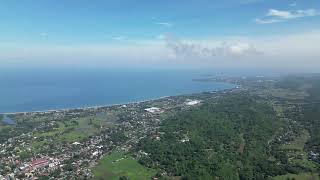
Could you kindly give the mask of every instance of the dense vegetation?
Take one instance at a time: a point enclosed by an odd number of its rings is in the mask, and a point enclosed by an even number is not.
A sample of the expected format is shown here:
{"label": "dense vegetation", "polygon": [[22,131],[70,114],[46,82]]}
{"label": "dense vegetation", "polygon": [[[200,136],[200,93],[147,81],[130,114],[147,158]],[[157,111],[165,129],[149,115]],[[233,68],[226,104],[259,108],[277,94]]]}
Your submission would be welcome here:
{"label": "dense vegetation", "polygon": [[270,159],[270,155],[268,142],[280,126],[276,114],[271,106],[265,103],[259,101],[257,97],[241,94],[243,95],[233,95],[221,98],[218,102],[209,102],[204,104],[198,108],[183,112],[165,121],[158,133],[161,139],[147,138],[143,139],[136,148],[148,154],[140,159],[140,163],[153,168],[158,168],[160,172],[166,172],[168,176],[179,176],[185,179],[265,179],[280,174],[286,173],[283,167]]}
{"label": "dense vegetation", "polygon": [[307,144],[307,148],[311,150],[316,153],[320,153],[320,110],[320,103],[315,103],[317,104],[314,104],[307,106],[304,107],[301,121],[302,121],[309,131],[311,135],[311,137]]}

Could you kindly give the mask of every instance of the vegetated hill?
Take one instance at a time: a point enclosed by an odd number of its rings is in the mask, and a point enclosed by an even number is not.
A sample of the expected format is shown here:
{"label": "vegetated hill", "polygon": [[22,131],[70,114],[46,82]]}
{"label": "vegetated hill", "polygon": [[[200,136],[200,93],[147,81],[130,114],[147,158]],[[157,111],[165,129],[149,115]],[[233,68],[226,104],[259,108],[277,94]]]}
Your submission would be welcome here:
{"label": "vegetated hill", "polygon": [[[292,77],[288,77],[279,82],[277,86],[284,88],[290,88],[296,90],[303,90],[307,92],[309,96],[302,101],[297,107],[294,112],[287,112],[287,116],[296,121],[302,124],[309,132],[311,136],[307,143],[305,148],[307,152],[311,152],[311,150],[313,154],[320,154],[320,76],[318,73],[317,75],[309,76]],[[319,157],[317,159],[313,159],[317,162],[320,163]]]}
{"label": "vegetated hill", "polygon": [[285,89],[290,89],[298,91],[306,91],[309,95],[309,96],[306,100],[311,102],[315,102],[315,101],[319,102],[320,100],[320,74],[310,74],[310,75],[290,76],[285,77],[280,80],[276,85],[277,85],[277,87]]}
{"label": "vegetated hill", "polygon": [[237,94],[220,98],[218,101],[205,103],[199,107],[186,112],[182,112],[167,120],[163,123],[158,133],[152,137],[148,137],[141,140],[137,148],[137,151],[148,153],[140,158],[140,163],[159,170],[159,175],[161,178],[178,176],[184,179],[265,179],[277,175],[286,173],[285,168],[272,159],[270,154],[268,142],[273,138],[273,136],[280,127],[280,123],[272,107],[258,98],[245,94]]}

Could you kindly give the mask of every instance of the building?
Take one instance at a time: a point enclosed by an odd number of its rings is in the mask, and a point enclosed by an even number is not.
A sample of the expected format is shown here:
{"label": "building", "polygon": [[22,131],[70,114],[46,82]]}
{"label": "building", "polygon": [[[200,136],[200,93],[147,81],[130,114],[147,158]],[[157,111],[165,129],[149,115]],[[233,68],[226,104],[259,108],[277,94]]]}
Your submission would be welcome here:
{"label": "building", "polygon": [[42,168],[47,166],[49,165],[49,161],[46,159],[35,159],[37,160],[33,160],[30,164],[30,166],[34,169]]}
{"label": "building", "polygon": [[198,104],[201,102],[198,100],[188,100],[186,103],[186,105],[191,106],[193,106]]}
{"label": "building", "polygon": [[162,113],[163,112],[160,108],[156,107],[152,107],[150,108],[146,108],[145,111],[152,113]]}

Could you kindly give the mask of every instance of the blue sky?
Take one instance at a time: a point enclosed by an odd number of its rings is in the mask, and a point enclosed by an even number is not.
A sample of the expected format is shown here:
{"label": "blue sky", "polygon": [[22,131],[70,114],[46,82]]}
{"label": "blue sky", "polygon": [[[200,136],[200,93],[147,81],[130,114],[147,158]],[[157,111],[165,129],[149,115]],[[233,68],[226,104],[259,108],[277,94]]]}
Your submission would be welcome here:
{"label": "blue sky", "polygon": [[[294,43],[302,49],[299,56],[316,52],[317,49],[311,49],[319,36],[320,24],[320,4],[318,0],[227,0],[223,1],[207,0],[163,0],[159,1],[141,0],[72,0],[65,1],[55,0],[3,0],[0,7],[0,54],[0,64],[22,65],[27,64],[101,64],[115,64],[120,66],[130,64],[137,66],[148,64],[152,66],[160,65],[165,66],[191,66],[195,65],[205,66],[209,64],[213,66],[236,66],[231,59],[241,59],[243,54],[247,55],[242,59],[254,59],[250,53],[256,54],[264,54],[263,59],[272,58],[272,66],[283,66],[286,62],[275,64],[280,59],[290,58],[289,49],[278,49],[280,54],[272,54],[270,47],[274,47],[271,41],[276,39],[283,44],[278,48]],[[318,53],[308,58],[311,63],[317,63]],[[227,54],[236,50],[236,58]],[[203,55],[203,51],[208,49],[211,53]],[[223,63],[216,59],[225,59]],[[297,68],[300,62],[296,60]],[[253,64],[251,60],[248,64]]]}

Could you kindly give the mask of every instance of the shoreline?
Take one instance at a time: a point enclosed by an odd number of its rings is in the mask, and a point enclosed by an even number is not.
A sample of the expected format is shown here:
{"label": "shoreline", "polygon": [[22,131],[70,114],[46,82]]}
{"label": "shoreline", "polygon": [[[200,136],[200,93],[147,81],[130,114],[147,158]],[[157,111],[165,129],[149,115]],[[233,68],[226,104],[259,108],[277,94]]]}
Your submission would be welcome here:
{"label": "shoreline", "polygon": [[116,106],[121,106],[125,105],[141,103],[151,101],[158,100],[171,97],[182,96],[180,95],[176,95],[174,96],[164,96],[156,98],[149,99],[137,101],[133,101],[125,103],[108,104],[104,105],[87,106],[83,107],[74,108],[70,108],[52,109],[45,110],[33,111],[28,111],[14,112],[0,113],[0,115],[14,115],[19,114],[36,113],[47,113],[58,112],[62,112],[74,110],[84,110],[93,109],[109,107]]}
{"label": "shoreline", "polygon": [[164,96],[153,98],[148,99],[144,100],[135,101],[120,103],[111,104],[99,105],[89,106],[81,107],[69,108],[53,109],[34,111],[28,111],[14,112],[0,113],[0,115],[14,115],[18,114],[37,113],[47,113],[60,112],[64,112],[74,110],[84,110],[93,109],[110,107],[115,106],[120,106],[132,104],[142,103],[150,101],[160,100],[166,98],[182,96],[186,96],[190,95],[206,93],[215,93],[222,92],[228,90],[232,90],[237,88],[236,84],[235,86],[231,88],[221,89],[222,90],[205,91],[196,93],[186,94],[179,94],[170,96]]}

